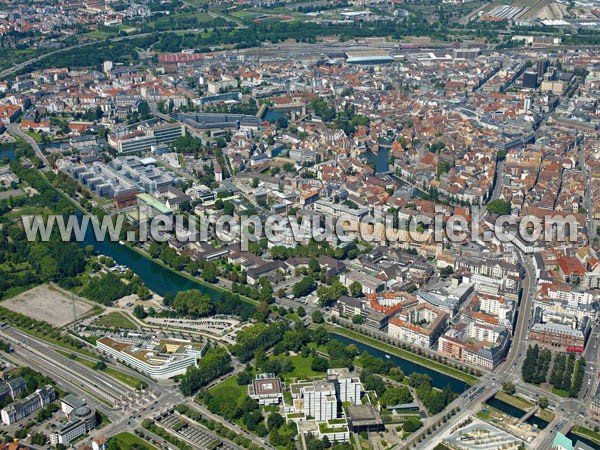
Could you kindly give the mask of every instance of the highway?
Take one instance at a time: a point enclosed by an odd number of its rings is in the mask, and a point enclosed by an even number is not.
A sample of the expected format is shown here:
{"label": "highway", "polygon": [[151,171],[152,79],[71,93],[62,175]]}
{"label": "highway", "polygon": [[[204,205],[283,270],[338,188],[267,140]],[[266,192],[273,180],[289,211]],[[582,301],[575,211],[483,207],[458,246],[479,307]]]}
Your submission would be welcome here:
{"label": "highway", "polygon": [[44,372],[52,372],[53,376],[58,377],[65,382],[75,385],[112,404],[117,404],[134,392],[133,388],[113,379],[99,371],[94,370],[65,357],[46,346],[42,343],[13,328],[3,328],[0,334],[14,345],[14,354],[24,360],[40,368]]}

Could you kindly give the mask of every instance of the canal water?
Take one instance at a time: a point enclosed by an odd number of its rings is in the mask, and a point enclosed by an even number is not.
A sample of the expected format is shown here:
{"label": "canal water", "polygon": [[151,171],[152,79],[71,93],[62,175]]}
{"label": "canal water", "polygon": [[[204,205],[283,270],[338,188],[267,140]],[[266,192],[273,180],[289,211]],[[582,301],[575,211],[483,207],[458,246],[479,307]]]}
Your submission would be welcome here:
{"label": "canal water", "polygon": [[263,117],[263,120],[271,122],[273,122],[277,121],[280,117],[284,117],[285,115],[276,111],[275,110],[271,108],[267,108],[265,113]]}
{"label": "canal water", "polygon": [[[485,402],[489,405],[507,414],[516,418],[520,418],[524,416],[527,412],[501,400],[494,397]],[[538,429],[542,430],[546,428],[548,424],[548,422],[534,415],[529,418],[526,422],[531,425],[537,425]]]}
{"label": "canal water", "polygon": [[148,288],[162,296],[169,292],[175,294],[180,290],[198,289],[203,293],[208,295],[214,300],[220,298],[221,292],[206,285],[192,280],[165,268],[159,264],[139,254],[127,246],[109,240],[99,241],[95,239],[92,227],[88,226],[83,244],[81,245],[93,245],[96,252],[103,255],[112,257],[117,264],[126,266],[143,279]]}
{"label": "canal water", "polygon": [[401,369],[407,376],[414,372],[423,373],[429,375],[432,379],[432,386],[443,390],[448,384],[456,394],[461,394],[470,387],[466,382],[441,373],[429,368],[412,362],[393,355],[387,355],[384,351],[357,341],[347,337],[330,332],[330,337],[339,341],[345,345],[353,344],[356,345],[360,353],[367,351],[370,355],[384,359],[388,359]]}
{"label": "canal water", "polygon": [[376,173],[381,173],[389,171],[389,161],[390,147],[382,145],[380,145],[378,152],[374,153],[370,150],[364,153],[364,157],[367,161],[374,162],[375,168]]}
{"label": "canal water", "polygon": [[600,450],[600,445],[589,439],[580,436],[570,432],[566,436],[575,444],[578,440],[584,443],[597,450]]}
{"label": "canal water", "polygon": [[15,150],[13,149],[6,149],[4,150],[0,150],[0,163],[2,163],[6,160],[10,161],[15,159]]}

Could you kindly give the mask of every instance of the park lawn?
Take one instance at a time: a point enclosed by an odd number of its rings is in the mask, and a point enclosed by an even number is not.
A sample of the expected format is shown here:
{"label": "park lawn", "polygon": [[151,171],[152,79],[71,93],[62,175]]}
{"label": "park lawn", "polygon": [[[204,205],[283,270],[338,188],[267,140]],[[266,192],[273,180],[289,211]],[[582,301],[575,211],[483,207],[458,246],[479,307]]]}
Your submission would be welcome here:
{"label": "park lawn", "polygon": [[291,356],[281,355],[273,358],[278,360],[284,358],[285,358],[291,361],[294,367],[294,371],[282,375],[285,380],[305,380],[314,377],[323,377],[326,375],[324,373],[316,372],[311,369],[311,366],[313,358],[311,356],[305,357],[300,356],[302,355],[297,355]]}
{"label": "park lawn", "polygon": [[300,321],[302,320],[298,315],[297,313],[289,313],[285,315],[285,318],[292,321],[297,322],[295,321]]}
{"label": "park lawn", "polygon": [[542,409],[540,408],[536,414],[538,417],[550,423],[554,420],[555,416],[553,413],[546,409]]}
{"label": "park lawn", "polygon": [[60,350],[55,350],[59,353],[66,357],[84,365],[90,368],[94,368],[95,364],[100,361],[92,361],[82,357],[78,356],[73,352],[69,352]]}
{"label": "park lawn", "polygon": [[553,387],[552,389],[552,393],[561,397],[565,398],[569,398],[569,394],[567,391]]}
{"label": "park lawn", "polygon": [[[35,286],[33,283],[32,285],[18,286],[14,286],[6,290],[0,298],[2,300],[10,298],[18,295],[30,289]],[[23,272],[21,271],[16,271],[13,273],[19,272]],[[29,270],[29,272],[33,272],[33,270]]]}
{"label": "park lawn", "polygon": [[215,397],[222,398],[227,398],[237,402],[242,396],[246,391],[246,386],[240,386],[237,381],[237,376],[231,376],[221,383],[210,389],[210,393]]}
{"label": "park lawn", "polygon": [[578,425],[575,425],[571,431],[575,434],[585,437],[586,437],[590,439],[598,444],[600,444],[600,433],[598,433],[592,430],[582,426]]}
{"label": "park lawn", "polygon": [[482,410],[478,412],[477,411],[476,416],[479,418],[487,422],[491,421],[490,420],[490,414],[488,409],[486,413]]}
{"label": "park lawn", "polygon": [[115,36],[117,35],[117,32],[114,32],[114,33],[102,30],[95,30],[84,34],[84,36],[95,38],[100,40]]}
{"label": "park lawn", "polygon": [[42,137],[40,133],[33,131],[25,131],[26,134],[33,138],[35,142],[39,144],[40,143],[42,142]]}
{"label": "park lawn", "polygon": [[344,328],[327,325],[327,329],[333,333],[351,338],[392,354],[420,365],[461,380],[471,385],[475,384],[478,378],[461,370],[453,368],[433,360],[402,349],[366,336],[361,334]]}
{"label": "park lawn", "polygon": [[97,358],[95,354],[83,347],[81,348],[77,348],[57,339],[52,338],[45,334],[35,329],[29,327],[14,325],[12,325],[16,328],[25,333],[37,338],[58,346],[64,349],[74,353],[79,353],[93,358]]}
{"label": "park lawn", "polygon": [[118,329],[119,328],[134,329],[138,329],[138,327],[133,321],[123,314],[119,312],[112,312],[108,314],[95,320],[94,323],[95,325]]}
{"label": "park lawn", "polygon": [[186,0],[186,3],[188,3],[194,6],[199,6],[210,3],[209,0]]}
{"label": "park lawn", "polygon": [[137,448],[137,446],[143,446],[155,450],[159,450],[155,446],[133,434],[127,432],[123,432],[116,435],[115,438],[117,438],[131,449],[133,448]]}
{"label": "park lawn", "polygon": [[[125,373],[119,371],[110,367],[106,367],[103,372],[112,377],[136,389],[144,388],[147,387],[147,383],[135,377]],[[74,353],[71,353],[59,350],[58,352],[64,356],[88,367],[94,369],[99,360],[92,361],[88,359],[78,356]]]}
{"label": "park lawn", "polygon": [[96,425],[95,429],[99,430],[100,429],[110,424],[111,422],[106,415],[99,411],[96,412],[97,415],[100,419],[99,423]]}
{"label": "park lawn", "polygon": [[172,14],[158,18],[159,19],[149,22],[159,24],[166,23],[170,23],[178,18],[182,19],[188,17],[195,17],[198,22],[198,26],[201,26],[205,24],[209,23],[214,20],[209,14],[199,11],[194,12],[188,12],[176,14]]}

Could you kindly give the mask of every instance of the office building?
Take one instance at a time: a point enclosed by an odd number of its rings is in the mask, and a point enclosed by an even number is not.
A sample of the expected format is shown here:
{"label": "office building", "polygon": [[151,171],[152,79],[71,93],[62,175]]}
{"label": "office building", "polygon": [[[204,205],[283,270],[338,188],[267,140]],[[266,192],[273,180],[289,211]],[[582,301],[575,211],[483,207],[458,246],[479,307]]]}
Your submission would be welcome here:
{"label": "office building", "polygon": [[[69,421],[58,429],[56,432],[51,433],[50,440],[52,445],[61,444],[67,446],[72,442],[95,428],[96,424],[96,411],[85,404],[85,401],[74,396],[68,394],[69,400],[65,405],[64,399],[61,403],[61,407],[63,411],[70,410],[67,414]],[[76,404],[81,405],[73,409],[72,406]]]}
{"label": "office building", "polygon": [[110,355],[149,376],[155,379],[166,379],[185,373],[188,367],[196,366],[197,360],[201,358],[206,347],[202,344],[180,339],[160,339],[153,337],[147,339],[139,337],[113,339],[109,337],[103,337],[96,342],[97,349]]}
{"label": "office building", "polygon": [[261,406],[276,405],[280,403],[283,398],[283,390],[285,386],[281,379],[273,374],[258,374],[256,377],[248,387],[248,393],[249,397],[257,401]]}

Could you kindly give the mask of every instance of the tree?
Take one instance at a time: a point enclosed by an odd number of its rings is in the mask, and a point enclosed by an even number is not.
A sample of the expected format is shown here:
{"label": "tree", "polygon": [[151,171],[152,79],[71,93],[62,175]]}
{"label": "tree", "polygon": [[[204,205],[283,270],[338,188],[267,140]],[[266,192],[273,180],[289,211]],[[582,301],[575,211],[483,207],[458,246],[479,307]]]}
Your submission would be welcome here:
{"label": "tree", "polygon": [[145,319],[147,316],[148,315],[142,305],[136,305],[133,311],[133,314],[136,318],[141,319]]}
{"label": "tree", "polygon": [[312,314],[312,321],[317,324],[320,324],[324,322],[324,318],[322,312],[319,310],[315,310]]}
{"label": "tree", "polygon": [[376,375],[371,374],[364,376],[363,384],[366,391],[375,391],[379,395],[383,395],[386,390],[386,386],[384,382],[381,377]]}
{"label": "tree", "polygon": [[202,271],[202,278],[206,281],[210,283],[214,283],[217,281],[218,271],[218,270],[215,264],[211,262],[207,262],[209,263],[205,263],[205,265]]}
{"label": "tree", "polygon": [[388,388],[380,398],[380,402],[384,407],[397,405],[409,403],[413,401],[413,397],[408,388],[404,386],[400,387]]}
{"label": "tree", "polygon": [[358,297],[362,295],[362,285],[357,281],[353,281],[349,286],[350,295],[354,297]]}
{"label": "tree", "polygon": [[311,365],[311,370],[312,370],[316,372],[326,372],[329,368],[329,361],[323,357],[317,356],[312,360]]}
{"label": "tree", "polygon": [[316,273],[320,272],[320,265],[317,259],[313,257],[314,258],[311,258],[309,262],[308,267],[311,272]]}
{"label": "tree", "polygon": [[303,297],[309,294],[315,290],[316,286],[315,280],[311,276],[307,276],[300,281],[295,284],[292,288],[292,292],[295,297]]}
{"label": "tree", "polygon": [[312,341],[316,343],[318,345],[323,345],[327,343],[329,339],[329,334],[326,328],[322,325],[321,325],[313,331],[312,336]]}
{"label": "tree", "polygon": [[31,443],[35,445],[44,446],[47,441],[47,436],[42,433],[33,433],[31,437]]}
{"label": "tree", "polygon": [[502,387],[505,393],[512,395],[516,393],[516,389],[515,384],[509,381],[507,381],[502,383]]}
{"label": "tree", "polygon": [[452,274],[454,271],[453,267],[451,265],[447,265],[449,266],[446,266],[441,269],[440,270],[440,275],[444,276],[448,276]]}
{"label": "tree", "polygon": [[503,199],[495,199],[487,204],[487,208],[490,213],[497,215],[509,215],[511,211],[511,204]]}
{"label": "tree", "polygon": [[301,306],[299,306],[296,312],[299,317],[301,317],[301,318],[306,316],[306,312],[304,308]]}
{"label": "tree", "polygon": [[419,418],[413,417],[409,417],[403,424],[403,430],[407,432],[413,432],[417,430],[422,427],[423,423],[422,422]]}
{"label": "tree", "polygon": [[140,300],[144,300],[148,299],[150,295],[150,291],[146,286],[140,285],[137,290],[137,294]]}
{"label": "tree", "polygon": [[269,415],[267,419],[267,424],[269,431],[273,430],[278,429],[284,424],[284,420],[282,416],[278,413],[274,412]]}
{"label": "tree", "polygon": [[212,302],[209,296],[201,293],[198,289],[192,289],[190,290],[178,292],[173,301],[172,308],[178,313],[185,316],[194,317],[205,317],[211,315],[215,311],[215,307]]}
{"label": "tree", "polygon": [[258,188],[259,184],[259,179],[256,177],[255,176],[252,180],[251,185],[252,188]]}
{"label": "tree", "polygon": [[364,319],[361,314],[356,314],[352,317],[352,321],[355,325],[356,324],[360,325],[364,323]]}
{"label": "tree", "polygon": [[538,405],[541,409],[545,409],[549,406],[549,402],[548,398],[544,397],[540,397],[538,400]]}

